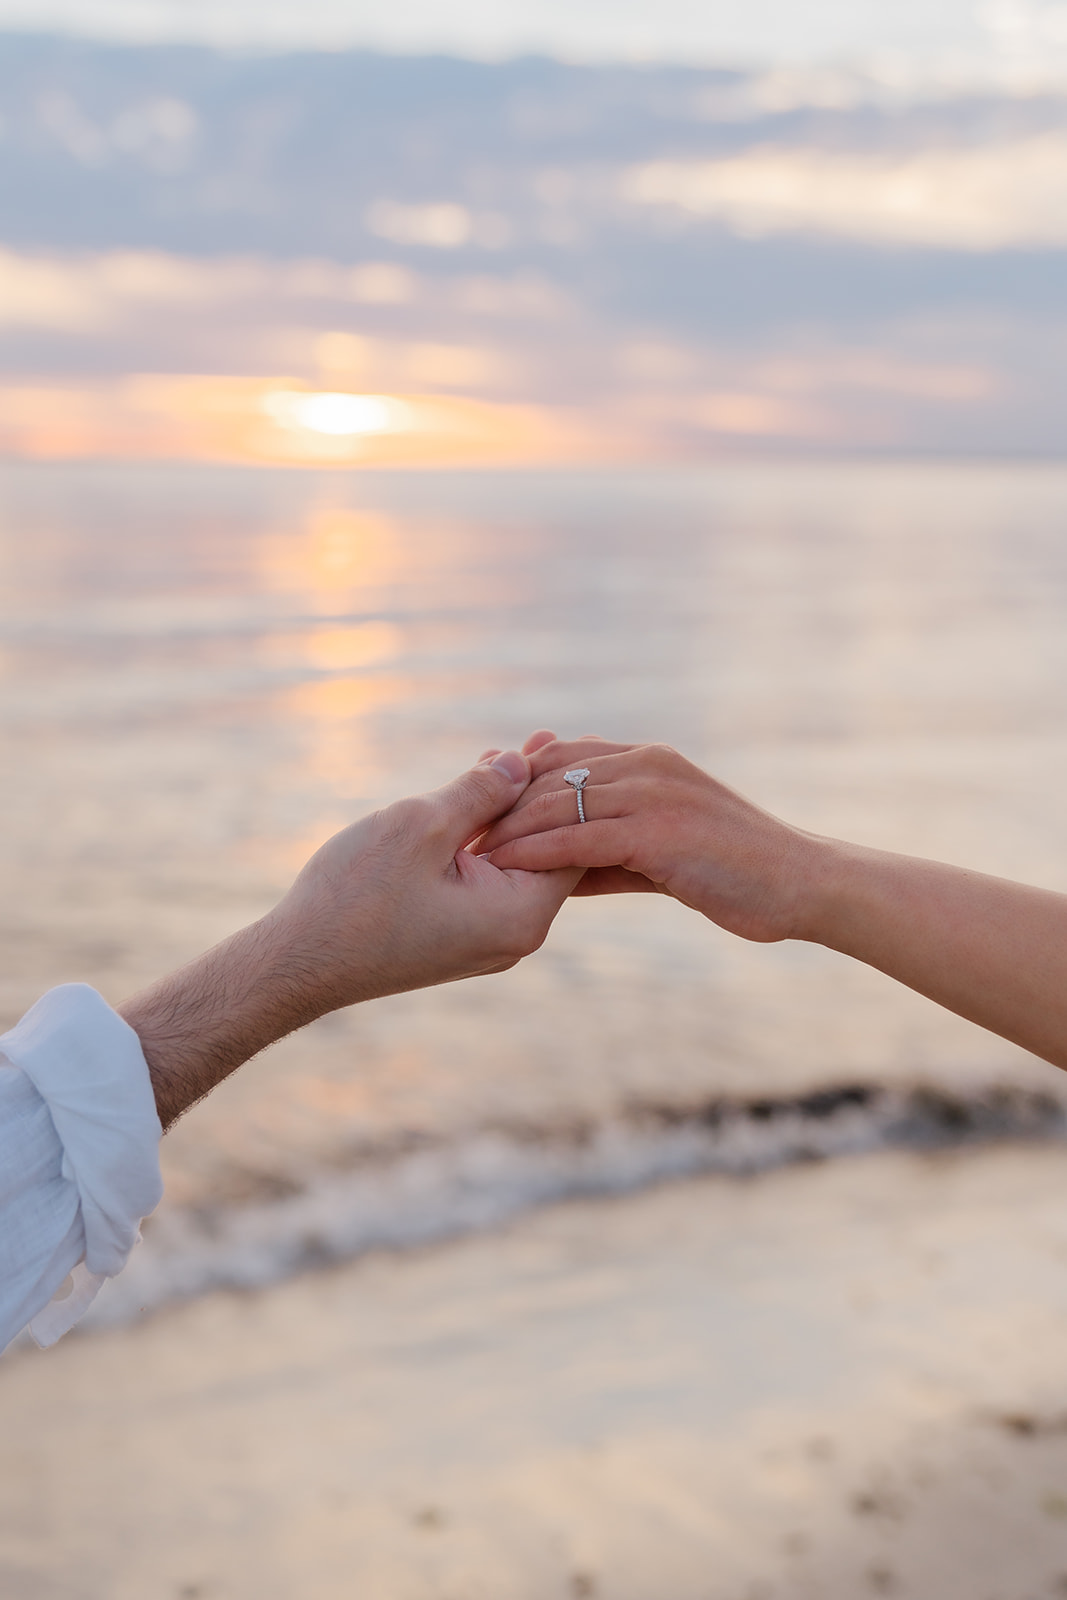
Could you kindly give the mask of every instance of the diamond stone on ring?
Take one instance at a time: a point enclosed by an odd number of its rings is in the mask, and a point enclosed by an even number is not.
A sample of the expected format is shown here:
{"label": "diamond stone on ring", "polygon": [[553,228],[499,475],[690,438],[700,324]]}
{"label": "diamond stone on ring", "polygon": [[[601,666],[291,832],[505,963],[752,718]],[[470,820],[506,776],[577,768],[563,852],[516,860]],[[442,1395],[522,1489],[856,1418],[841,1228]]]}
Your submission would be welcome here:
{"label": "diamond stone on ring", "polygon": [[580,823],[586,823],[582,791],[590,774],[590,769],[584,768],[578,768],[564,773],[564,782],[573,787],[576,795],[579,819]]}

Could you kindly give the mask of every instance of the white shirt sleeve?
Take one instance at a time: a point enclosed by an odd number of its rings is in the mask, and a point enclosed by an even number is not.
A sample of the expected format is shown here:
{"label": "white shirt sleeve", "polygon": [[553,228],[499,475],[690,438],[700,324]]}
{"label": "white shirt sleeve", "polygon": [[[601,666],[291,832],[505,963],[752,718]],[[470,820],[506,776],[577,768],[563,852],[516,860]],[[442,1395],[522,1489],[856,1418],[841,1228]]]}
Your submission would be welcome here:
{"label": "white shirt sleeve", "polygon": [[[135,1032],[86,984],[70,984],[48,992],[0,1041],[0,1351],[28,1324],[39,1344],[51,1345],[77,1321],[104,1281],[120,1272],[139,1236],[140,1221],[156,1207],[162,1195],[159,1155],[160,1126],[147,1067]],[[73,1290],[66,1293],[66,1280],[73,1275]]]}

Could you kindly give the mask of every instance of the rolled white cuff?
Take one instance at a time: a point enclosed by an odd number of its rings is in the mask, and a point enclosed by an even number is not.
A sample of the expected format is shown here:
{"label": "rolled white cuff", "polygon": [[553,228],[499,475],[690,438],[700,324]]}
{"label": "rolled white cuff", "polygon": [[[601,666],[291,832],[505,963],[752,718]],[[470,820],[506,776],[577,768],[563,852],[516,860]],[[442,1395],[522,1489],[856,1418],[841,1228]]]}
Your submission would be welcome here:
{"label": "rolled white cuff", "polygon": [[95,1299],[97,1294],[107,1279],[104,1275],[87,1272],[84,1261],[76,1265],[53,1297],[31,1320],[27,1326],[39,1348],[48,1348],[54,1344],[75,1325]]}
{"label": "rolled white cuff", "polygon": [[73,1287],[64,1299],[55,1299],[33,1314],[29,1326],[40,1344],[52,1344],[78,1320],[105,1279],[119,1274],[139,1236],[141,1220],[155,1208],[163,1194],[158,1154],[161,1129],[147,1067],[137,1036],[92,987],[73,983],[50,991],[0,1041],[0,1053],[29,1079],[47,1107],[62,1151],[61,1177],[76,1187],[85,1243],[84,1264],[72,1274]]}

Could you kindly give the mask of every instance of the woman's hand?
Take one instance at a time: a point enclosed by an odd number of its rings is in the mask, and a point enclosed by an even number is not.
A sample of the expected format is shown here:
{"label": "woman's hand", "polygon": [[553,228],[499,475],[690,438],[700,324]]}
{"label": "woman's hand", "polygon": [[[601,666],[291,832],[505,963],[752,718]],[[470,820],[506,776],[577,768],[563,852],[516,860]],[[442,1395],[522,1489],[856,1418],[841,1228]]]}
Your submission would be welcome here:
{"label": "woman's hand", "polygon": [[[734,933],[763,942],[807,936],[807,919],[821,879],[824,842],[781,822],[714,779],[668,747],[614,744],[592,737],[563,743],[539,732],[525,746],[534,777],[513,808],[485,834],[475,847],[502,869],[587,869],[576,894],[655,890],[670,895]],[[578,766],[590,769],[583,796],[587,822],[578,822],[575,790],[564,782],[563,773]]]}
{"label": "woman's hand", "polygon": [[[566,745],[539,737],[530,761],[535,776],[510,813],[492,826],[477,846],[500,868],[588,868],[582,887],[597,893],[630,887],[655,888],[672,895],[733,932],[753,940],[806,939],[863,961],[958,1014],[1067,1069],[1067,896],[942,863],[880,851],[803,833],[770,816],[665,747],[612,745],[590,738]],[[590,768],[584,798],[588,822],[578,823],[574,791],[563,782],[563,772],[581,766]]]}

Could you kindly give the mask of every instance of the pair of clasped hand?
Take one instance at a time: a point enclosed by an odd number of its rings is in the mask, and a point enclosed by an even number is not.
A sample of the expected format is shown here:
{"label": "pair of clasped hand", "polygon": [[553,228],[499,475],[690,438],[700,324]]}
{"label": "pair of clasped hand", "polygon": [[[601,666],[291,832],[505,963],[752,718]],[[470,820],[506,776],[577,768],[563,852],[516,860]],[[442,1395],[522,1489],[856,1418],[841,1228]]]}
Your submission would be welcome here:
{"label": "pair of clasped hand", "polygon": [[505,970],[539,947],[567,896],[646,890],[669,895],[734,934],[754,941],[808,940],[856,958],[1058,1065],[1067,1066],[1067,896],[927,860],[857,846],[793,828],[737,794],[666,746],[615,744],[591,736],[568,742],[540,730],[518,751],[486,751],[475,767],[436,791],[396,802],[341,831],[318,850],[268,915],[119,1008],[141,1037],[164,1126],[265,1045],[326,1012],[380,996]]}

